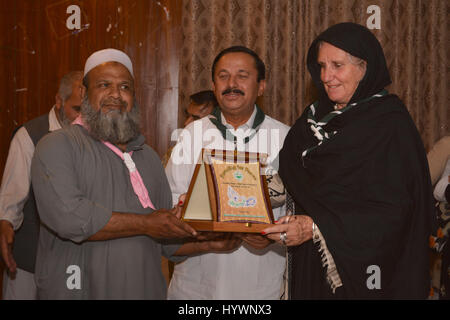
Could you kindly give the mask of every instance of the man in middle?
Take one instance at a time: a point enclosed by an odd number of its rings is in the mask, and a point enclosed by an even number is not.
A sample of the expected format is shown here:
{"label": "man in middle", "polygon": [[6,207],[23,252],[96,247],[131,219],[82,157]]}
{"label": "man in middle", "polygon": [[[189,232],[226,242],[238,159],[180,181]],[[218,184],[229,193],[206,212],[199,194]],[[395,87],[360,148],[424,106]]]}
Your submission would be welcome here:
{"label": "man in middle", "polygon": [[[280,122],[267,116],[255,103],[257,98],[263,94],[265,87],[265,65],[255,52],[245,47],[235,46],[221,51],[214,60],[212,68],[212,86],[219,106],[211,114],[188,125],[179,137],[166,168],[166,172],[174,200],[186,193],[202,148],[268,153],[273,174],[277,170],[277,156],[289,128]],[[285,264],[285,248],[258,234],[236,234],[243,239],[243,245],[232,252],[223,253],[211,253],[194,256],[176,265],[168,293],[168,299],[279,299],[282,293]],[[284,207],[273,209],[275,221],[284,214]]]}

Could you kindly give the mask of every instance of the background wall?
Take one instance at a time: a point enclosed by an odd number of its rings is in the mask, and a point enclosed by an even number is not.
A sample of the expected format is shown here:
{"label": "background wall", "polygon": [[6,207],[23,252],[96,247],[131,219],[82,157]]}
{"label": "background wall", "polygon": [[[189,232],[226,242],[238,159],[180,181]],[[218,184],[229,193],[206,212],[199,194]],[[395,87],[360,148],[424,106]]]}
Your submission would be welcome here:
{"label": "background wall", "polygon": [[379,28],[371,29],[384,49],[392,80],[388,90],[400,96],[410,112],[418,128],[427,149],[439,138],[449,133],[448,66],[448,44],[449,34],[448,15],[450,2],[444,0],[250,0],[183,0],[182,41],[180,72],[180,93],[181,105],[186,104],[190,93],[203,90],[211,87],[211,64],[217,52],[232,45],[244,45],[254,49],[266,63],[267,73],[267,84],[262,104],[269,115],[289,125],[293,124],[305,108],[314,101],[314,90],[306,64],[306,57],[310,44],[316,36],[330,26],[340,22],[354,22],[367,26],[373,23],[377,12],[371,10],[375,5],[379,13]]}
{"label": "background wall", "polygon": [[[0,80],[0,171],[2,176],[13,129],[24,122],[47,112],[52,108],[60,77],[71,70],[81,70],[87,57],[96,50],[111,47],[123,50],[129,54],[134,64],[138,99],[143,117],[143,131],[148,143],[162,156],[169,146],[171,133],[184,119],[182,111],[191,93],[210,88],[210,68],[215,55],[222,49],[231,45],[242,44],[254,49],[266,63],[268,80],[265,95],[259,102],[269,115],[291,126],[315,96],[305,64],[307,49],[314,38],[329,26],[338,22],[351,21],[365,25],[371,13],[366,12],[369,6],[376,5],[380,8],[381,28],[372,30],[385,51],[393,82],[389,90],[399,95],[405,103],[417,126],[427,149],[442,136],[449,134],[448,67],[448,16],[450,1],[444,0],[192,0],[0,0],[0,65],[2,73]],[[69,30],[65,23],[71,14],[65,11],[72,4],[81,8],[81,30]]]}
{"label": "background wall", "polygon": [[[0,64],[4,73],[0,80],[0,168],[2,173],[8,150],[12,131],[16,126],[49,111],[54,103],[59,79],[70,70],[83,70],[85,61],[92,52],[101,49],[111,47],[123,50],[129,55],[134,64],[137,89],[137,99],[140,104],[144,118],[143,131],[148,143],[162,155],[166,150],[171,132],[177,125],[176,117],[178,106],[178,73],[180,40],[181,0],[152,1],[144,0],[127,1],[121,0],[61,0],[22,0],[18,1],[0,0]],[[66,13],[67,6],[76,4],[81,8],[81,30],[69,30],[66,26],[66,21],[71,14]]]}
{"label": "background wall", "polygon": [[[259,102],[268,114],[291,125],[315,96],[305,64],[307,50],[314,37],[330,25],[344,21],[351,21],[366,25],[371,13],[366,12],[369,6],[376,5],[380,8],[381,28],[372,30],[384,47],[393,82],[389,89],[401,97],[410,111],[427,148],[449,131],[448,84],[448,18],[449,2],[445,0],[276,0],[83,0],[0,0],[0,62],[3,72],[0,82],[0,172],[4,165],[12,131],[20,124],[49,111],[53,104],[60,77],[70,70],[82,69],[86,59],[93,51],[108,47],[118,48],[128,53],[133,61],[136,75],[137,95],[144,119],[143,132],[149,144],[162,156],[170,143],[170,134],[183,120],[182,107],[186,105],[189,95],[197,91],[210,88],[210,70],[212,61],[217,52],[230,45],[243,44],[258,52],[267,65],[268,85],[263,99]],[[71,14],[65,11],[69,5],[78,5],[81,10],[81,30],[69,30],[65,23]]]}
{"label": "background wall", "polygon": [[[0,69],[2,73],[0,80],[0,178],[3,173],[13,129],[25,122],[49,111],[54,104],[60,77],[72,70],[83,70],[85,61],[91,53],[97,50],[111,47],[123,50],[129,55],[134,64],[134,69],[137,99],[140,104],[143,118],[143,132],[149,144],[162,156],[169,145],[170,132],[177,127],[179,53],[181,37],[180,29],[182,8],[180,0],[162,0],[158,1],[146,0],[20,0],[16,1],[0,0]],[[81,10],[81,30],[69,30],[66,26],[66,20],[72,15],[65,10],[71,5],[78,5]],[[0,289],[2,277],[2,262],[0,258]]]}

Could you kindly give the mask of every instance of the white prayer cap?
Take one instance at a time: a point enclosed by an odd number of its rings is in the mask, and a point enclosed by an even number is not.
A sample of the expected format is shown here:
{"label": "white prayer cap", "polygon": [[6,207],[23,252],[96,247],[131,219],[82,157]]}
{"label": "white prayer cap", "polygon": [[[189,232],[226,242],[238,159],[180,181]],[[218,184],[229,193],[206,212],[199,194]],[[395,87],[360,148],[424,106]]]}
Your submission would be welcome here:
{"label": "white prayer cap", "polygon": [[129,71],[134,78],[132,63],[128,55],[121,51],[116,49],[108,48],[110,49],[105,49],[97,51],[90,55],[85,64],[84,73],[84,77],[91,70],[97,66],[104,63],[113,61],[118,62],[125,66]]}

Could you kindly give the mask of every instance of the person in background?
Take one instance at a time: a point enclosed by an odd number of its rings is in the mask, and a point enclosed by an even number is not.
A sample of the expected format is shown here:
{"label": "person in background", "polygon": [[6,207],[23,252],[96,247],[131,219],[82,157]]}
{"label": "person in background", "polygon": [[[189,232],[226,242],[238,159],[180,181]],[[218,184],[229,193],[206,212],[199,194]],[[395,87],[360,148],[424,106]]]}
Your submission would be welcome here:
{"label": "person in background", "polygon": [[201,91],[191,95],[189,104],[185,110],[186,119],[184,123],[184,128],[190,123],[196,120],[198,120],[210,114],[214,109],[218,105],[213,91],[209,90]]}
{"label": "person in background", "polygon": [[11,143],[0,189],[0,241],[1,255],[6,265],[6,269],[3,278],[3,298],[8,300],[17,299],[36,299],[37,292],[34,277],[34,272],[39,230],[39,219],[31,184],[30,168],[32,158],[37,142],[48,133],[69,125],[79,114],[81,102],[82,71],[72,71],[62,77],[55,99],[55,104],[49,113],[31,120],[20,127],[14,135]]}
{"label": "person in background", "polygon": [[[188,106],[184,110],[186,118],[183,127],[185,127],[189,124],[194,121],[202,118],[208,115],[213,111],[217,104],[213,91],[209,90],[206,90],[195,93],[190,96],[190,101]],[[167,151],[164,155],[162,160],[164,167],[166,166],[170,157],[173,147],[172,145]]]}
{"label": "person in background", "polygon": [[432,283],[432,289],[430,292],[430,298],[435,299],[450,300],[450,246],[449,242],[450,234],[450,163],[450,136],[445,136],[435,143],[427,155],[430,169],[431,180],[434,187],[433,195],[437,203],[436,207],[437,219],[437,229],[430,238],[430,246],[432,250],[432,271],[431,275]]}
{"label": "person in background", "polygon": [[442,175],[446,169],[449,165],[450,155],[450,136],[447,135],[443,137],[435,143],[430,151],[428,152],[427,157],[429,163],[431,180],[433,186],[437,184],[438,179],[442,178]]}

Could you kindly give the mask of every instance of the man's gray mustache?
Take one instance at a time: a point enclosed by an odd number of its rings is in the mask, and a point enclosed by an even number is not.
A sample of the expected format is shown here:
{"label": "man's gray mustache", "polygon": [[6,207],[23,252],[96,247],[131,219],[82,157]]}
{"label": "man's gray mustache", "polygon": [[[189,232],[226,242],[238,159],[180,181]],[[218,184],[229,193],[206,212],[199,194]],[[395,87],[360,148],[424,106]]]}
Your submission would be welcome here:
{"label": "man's gray mustache", "polygon": [[106,101],[105,101],[101,103],[101,107],[108,105],[116,106],[127,107],[128,103],[122,100],[118,101],[114,101],[108,100]]}

